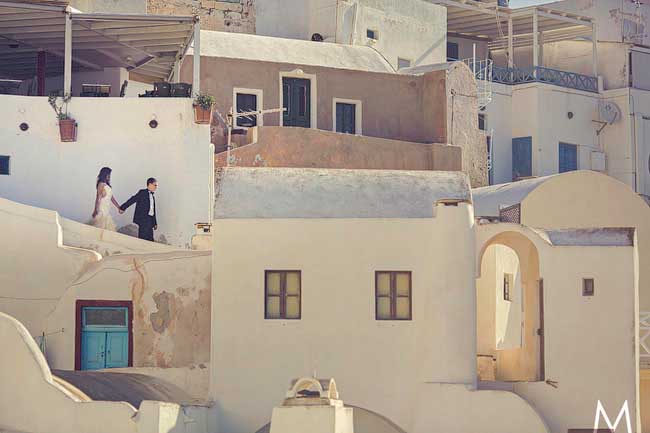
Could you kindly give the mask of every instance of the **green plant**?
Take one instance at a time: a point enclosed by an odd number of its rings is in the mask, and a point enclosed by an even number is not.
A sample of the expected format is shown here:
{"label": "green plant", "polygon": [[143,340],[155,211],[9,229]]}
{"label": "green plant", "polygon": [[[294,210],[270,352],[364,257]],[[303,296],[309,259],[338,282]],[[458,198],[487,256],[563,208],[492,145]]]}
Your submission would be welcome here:
{"label": "green plant", "polygon": [[199,106],[204,109],[206,110],[210,110],[215,103],[215,99],[213,96],[205,94],[199,94],[195,96],[193,103],[194,106]]}
{"label": "green plant", "polygon": [[[55,112],[58,120],[67,120],[72,118],[68,112],[68,104],[71,99],[71,95],[70,94],[60,97],[55,94],[51,94],[48,98],[48,102]],[[59,105],[59,99],[61,99],[61,103]]]}

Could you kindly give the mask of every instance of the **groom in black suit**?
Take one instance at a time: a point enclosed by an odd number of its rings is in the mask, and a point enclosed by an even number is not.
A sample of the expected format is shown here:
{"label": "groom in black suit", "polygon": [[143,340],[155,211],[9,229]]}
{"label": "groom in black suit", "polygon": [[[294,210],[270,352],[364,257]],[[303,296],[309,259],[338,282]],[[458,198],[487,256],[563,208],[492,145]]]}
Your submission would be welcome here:
{"label": "groom in black suit", "polygon": [[157,229],[156,204],[154,194],[158,186],[156,178],[149,178],[147,181],[147,188],[141,190],[120,206],[120,213],[124,213],[129,207],[135,203],[136,205],[133,222],[139,226],[138,237],[145,240],[154,241],[154,236],[153,231]]}

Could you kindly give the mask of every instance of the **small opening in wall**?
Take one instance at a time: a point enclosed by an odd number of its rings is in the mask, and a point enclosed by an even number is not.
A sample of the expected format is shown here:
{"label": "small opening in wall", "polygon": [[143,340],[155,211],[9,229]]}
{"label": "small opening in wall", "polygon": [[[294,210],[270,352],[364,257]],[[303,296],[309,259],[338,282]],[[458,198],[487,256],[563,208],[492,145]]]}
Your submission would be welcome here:
{"label": "small opening in wall", "polygon": [[594,280],[593,278],[584,278],[583,281],[583,296],[594,296],[595,289]]}
{"label": "small opening in wall", "polygon": [[157,120],[154,119],[149,122],[149,126],[153,129],[157,128],[158,124]]}
{"label": "small opening in wall", "polygon": [[371,29],[367,29],[367,38],[371,39],[372,40],[378,40],[379,36],[378,31],[376,30]]}
{"label": "small opening in wall", "polygon": [[0,155],[0,175],[9,175],[10,173],[10,156],[2,155]]}
{"label": "small opening in wall", "polygon": [[21,131],[27,131],[29,129],[29,125],[26,123],[24,122],[20,124],[19,127]]}

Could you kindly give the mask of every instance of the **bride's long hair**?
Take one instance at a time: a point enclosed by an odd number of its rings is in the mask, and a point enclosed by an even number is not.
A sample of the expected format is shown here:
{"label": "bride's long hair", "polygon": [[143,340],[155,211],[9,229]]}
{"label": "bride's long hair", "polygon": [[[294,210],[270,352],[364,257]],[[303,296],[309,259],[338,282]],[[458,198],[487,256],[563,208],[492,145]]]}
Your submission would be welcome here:
{"label": "bride's long hair", "polygon": [[110,187],[110,183],[109,179],[112,171],[112,169],[108,167],[102,167],[97,177],[96,188],[97,188],[100,182],[102,182],[106,184]]}

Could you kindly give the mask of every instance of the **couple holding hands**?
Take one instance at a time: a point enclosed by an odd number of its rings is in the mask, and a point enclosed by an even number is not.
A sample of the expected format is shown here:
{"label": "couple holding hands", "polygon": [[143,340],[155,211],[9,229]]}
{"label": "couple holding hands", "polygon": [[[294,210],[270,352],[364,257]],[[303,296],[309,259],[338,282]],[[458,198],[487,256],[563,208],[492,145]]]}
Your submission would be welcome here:
{"label": "couple holding hands", "polygon": [[157,180],[152,177],[146,180],[146,189],[141,189],[127,201],[120,206],[113,195],[111,184],[111,177],[112,169],[108,167],[103,167],[98,174],[96,185],[96,196],[95,205],[90,224],[101,229],[116,231],[116,226],[110,214],[110,205],[112,203],[117,208],[119,213],[123,214],[131,205],[136,204],[133,222],[139,226],[138,237],[143,240],[154,241],[153,233],[157,228],[155,192],[158,186]]}

